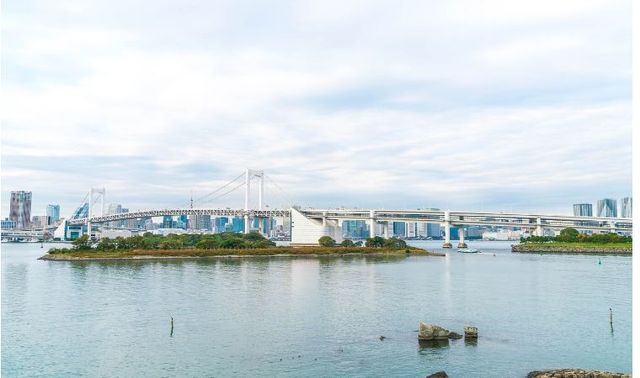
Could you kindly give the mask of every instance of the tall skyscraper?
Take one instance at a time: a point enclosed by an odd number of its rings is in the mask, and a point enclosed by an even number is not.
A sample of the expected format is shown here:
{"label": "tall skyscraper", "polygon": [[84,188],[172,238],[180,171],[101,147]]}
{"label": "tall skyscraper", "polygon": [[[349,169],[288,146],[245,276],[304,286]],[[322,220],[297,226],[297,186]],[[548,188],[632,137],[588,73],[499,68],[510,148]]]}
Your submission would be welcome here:
{"label": "tall skyscraper", "polygon": [[625,197],[620,200],[620,217],[625,218],[632,218],[632,197]]}
{"label": "tall skyscraper", "polygon": [[31,218],[31,212],[32,192],[20,191],[12,191],[10,201],[10,212],[9,219],[16,222],[16,228],[20,228],[24,229],[29,227]]}
{"label": "tall skyscraper", "polygon": [[49,218],[49,223],[50,225],[55,224],[59,221],[60,217],[60,206],[57,204],[48,204],[46,210],[46,214]]}
{"label": "tall skyscraper", "polygon": [[617,201],[614,199],[610,199],[604,198],[606,199],[598,200],[597,205],[597,217],[617,217]]}
{"label": "tall skyscraper", "polygon": [[574,204],[573,207],[573,215],[576,216],[593,216],[592,208],[592,204],[587,203],[583,203],[581,204]]}

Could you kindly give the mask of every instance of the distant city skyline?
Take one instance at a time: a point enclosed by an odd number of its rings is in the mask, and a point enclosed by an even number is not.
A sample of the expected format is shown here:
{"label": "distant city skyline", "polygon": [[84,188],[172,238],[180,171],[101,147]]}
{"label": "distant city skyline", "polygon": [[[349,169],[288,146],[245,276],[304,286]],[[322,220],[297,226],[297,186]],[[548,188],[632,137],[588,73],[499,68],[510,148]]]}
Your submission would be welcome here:
{"label": "distant city skyline", "polygon": [[[433,1],[351,3],[328,1],[311,5],[273,1],[271,16],[244,2],[199,2],[186,15],[179,2],[156,3],[151,17],[144,4],[120,1],[43,4],[27,0],[4,4],[2,31],[7,37],[3,47],[2,214],[6,214],[11,189],[34,192],[34,214],[53,202],[61,205],[62,216],[68,216],[90,187],[106,187],[109,202],[126,204],[129,209],[187,205],[191,193],[204,194],[248,168],[265,169],[298,205],[320,207],[377,207],[523,211],[570,214],[572,204],[609,197],[618,199],[631,195],[631,1],[444,2]],[[266,197],[273,207],[287,203],[274,188]],[[240,195],[213,205],[230,206],[243,203]]]}

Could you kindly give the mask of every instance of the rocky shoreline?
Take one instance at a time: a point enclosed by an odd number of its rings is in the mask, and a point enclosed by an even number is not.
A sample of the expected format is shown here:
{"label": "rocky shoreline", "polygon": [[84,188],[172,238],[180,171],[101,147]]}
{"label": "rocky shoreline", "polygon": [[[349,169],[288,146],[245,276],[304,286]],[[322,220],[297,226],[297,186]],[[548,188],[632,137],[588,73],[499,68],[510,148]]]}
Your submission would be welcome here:
{"label": "rocky shoreline", "polygon": [[525,253],[560,253],[569,254],[573,253],[578,254],[608,254],[629,255],[633,252],[631,247],[606,247],[604,248],[595,246],[593,247],[579,247],[559,246],[551,244],[547,245],[539,245],[541,244],[529,245],[525,243],[523,244],[516,244],[511,246],[512,252]]}
{"label": "rocky shoreline", "polygon": [[631,374],[599,371],[582,369],[551,369],[553,370],[533,371],[527,375],[527,378],[630,378]]}

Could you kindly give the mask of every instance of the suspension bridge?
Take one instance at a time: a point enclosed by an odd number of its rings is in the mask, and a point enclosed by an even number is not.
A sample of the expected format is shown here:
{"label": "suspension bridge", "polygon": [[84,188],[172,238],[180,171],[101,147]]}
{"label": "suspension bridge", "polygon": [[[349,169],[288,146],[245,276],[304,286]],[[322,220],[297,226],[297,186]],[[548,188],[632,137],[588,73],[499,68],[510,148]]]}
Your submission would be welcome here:
{"label": "suspension bridge", "polygon": [[[82,227],[82,232],[92,236],[96,228],[109,227],[110,223],[135,219],[146,219],[169,216],[183,216],[194,217],[201,216],[242,218],[245,233],[252,231],[252,221],[258,219],[258,231],[264,233],[261,220],[279,218],[289,220],[290,228],[289,232],[292,245],[315,245],[321,236],[330,236],[339,241],[343,239],[342,228],[345,221],[360,220],[368,224],[369,237],[380,236],[389,237],[389,227],[392,222],[436,223],[444,227],[444,247],[452,247],[450,227],[458,227],[459,247],[465,245],[464,226],[494,226],[529,230],[532,234],[543,235],[545,229],[560,230],[569,227],[595,232],[632,233],[632,218],[577,217],[573,216],[518,213],[459,211],[437,210],[371,209],[317,209],[292,206],[290,200],[287,205],[280,208],[270,208],[265,201],[265,178],[286,196],[286,192],[261,170],[247,170],[210,193],[195,199],[191,198],[188,204],[182,207],[144,210],[111,214],[105,214],[105,202],[106,192],[104,188],[92,188],[84,198],[81,206],[64,222],[65,232],[67,227]],[[219,200],[244,187],[244,206],[235,208],[207,207],[206,203]],[[257,201],[251,201],[253,183],[257,184]]]}

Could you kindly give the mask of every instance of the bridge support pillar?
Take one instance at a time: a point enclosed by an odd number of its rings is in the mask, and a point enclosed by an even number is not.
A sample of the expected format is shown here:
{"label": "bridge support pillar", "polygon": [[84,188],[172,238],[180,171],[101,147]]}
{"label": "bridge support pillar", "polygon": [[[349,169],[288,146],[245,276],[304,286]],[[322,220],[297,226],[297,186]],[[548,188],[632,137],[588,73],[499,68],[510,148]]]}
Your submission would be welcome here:
{"label": "bridge support pillar", "polygon": [[443,246],[443,248],[452,248],[452,246],[450,238],[450,230],[451,224],[450,219],[450,215],[449,211],[445,211],[444,214],[444,222],[445,238]]}
{"label": "bridge support pillar", "polygon": [[90,240],[91,240],[92,227],[91,222],[88,221],[87,224],[87,234]]}
{"label": "bridge support pillar", "polygon": [[244,217],[244,233],[247,234],[250,232],[250,218],[248,214],[245,214]]}
{"label": "bridge support pillar", "polygon": [[376,226],[375,215],[375,211],[371,210],[370,212],[369,227],[369,236],[370,238],[374,238],[376,233],[375,226]]}
{"label": "bridge support pillar", "polygon": [[544,236],[544,232],[542,226],[542,222],[541,218],[537,218],[536,221],[536,236]]}
{"label": "bridge support pillar", "polygon": [[610,233],[614,233],[615,235],[616,231],[616,225],[615,220],[614,222],[613,220],[609,222],[610,229]]}
{"label": "bridge support pillar", "polygon": [[386,239],[390,238],[389,237],[389,222],[387,221],[382,223],[383,231],[383,237]]}
{"label": "bridge support pillar", "polygon": [[464,227],[463,225],[459,225],[458,228],[459,242],[457,247],[460,248],[467,248],[467,244],[465,242]]}

